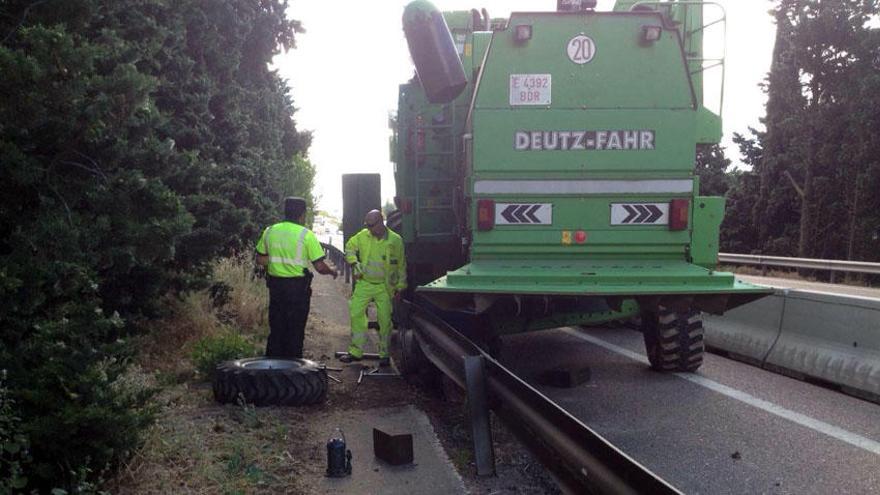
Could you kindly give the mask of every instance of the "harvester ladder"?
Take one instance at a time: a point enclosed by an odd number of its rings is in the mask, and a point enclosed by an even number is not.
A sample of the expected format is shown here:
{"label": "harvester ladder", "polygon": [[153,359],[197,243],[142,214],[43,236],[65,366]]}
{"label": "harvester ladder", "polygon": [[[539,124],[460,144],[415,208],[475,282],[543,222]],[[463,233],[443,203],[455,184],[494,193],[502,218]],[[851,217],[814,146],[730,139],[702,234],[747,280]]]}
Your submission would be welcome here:
{"label": "harvester ladder", "polygon": [[[685,47],[685,55],[691,77],[699,79],[698,86],[702,88],[702,74],[710,69],[719,68],[721,72],[719,93],[718,116],[722,115],[724,99],[724,86],[726,66],[725,62],[727,41],[726,22],[726,10],[720,3],[712,1],[686,0],[675,0],[671,1],[641,1],[632,6],[643,5],[665,8],[668,12],[677,5],[686,7],[682,24],[682,40]],[[707,29],[718,24],[722,32],[721,39],[721,54],[716,57],[703,57],[702,36]],[[708,22],[704,22],[705,6],[710,6],[719,10],[720,16]],[[698,20],[698,26],[688,18],[691,16],[690,7],[700,7],[703,11]],[[700,104],[704,104],[704,97],[702,89],[698,97]],[[695,48],[693,44],[698,44],[700,48]]]}
{"label": "harvester ladder", "polygon": [[455,156],[455,139],[451,135],[456,127],[456,114],[454,101],[441,106],[441,113],[448,116],[448,123],[436,124],[416,125],[416,133],[424,132],[425,149],[427,149],[432,133],[443,130],[449,130],[453,149],[441,151],[425,151],[416,149],[415,158],[416,163],[415,170],[415,229],[417,238],[447,238],[454,235],[454,231],[442,232],[423,232],[423,215],[429,212],[434,215],[446,211],[451,215],[455,213],[452,204],[434,205],[423,205],[421,194],[422,186],[439,185],[444,185],[449,188],[453,187],[455,182],[453,178],[429,178],[421,177],[425,158],[437,157],[442,160],[446,156],[446,170],[454,170]]}

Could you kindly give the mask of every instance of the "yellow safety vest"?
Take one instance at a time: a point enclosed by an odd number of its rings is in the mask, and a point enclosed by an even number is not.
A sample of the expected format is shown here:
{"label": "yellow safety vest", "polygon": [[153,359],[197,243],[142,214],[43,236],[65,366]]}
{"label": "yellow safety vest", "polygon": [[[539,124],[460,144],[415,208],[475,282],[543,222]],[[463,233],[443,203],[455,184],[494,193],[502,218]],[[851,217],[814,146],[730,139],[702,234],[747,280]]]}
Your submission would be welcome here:
{"label": "yellow safety vest", "polygon": [[257,245],[256,249],[259,254],[269,256],[267,271],[270,276],[287,278],[304,276],[309,264],[324,258],[324,252],[314,233],[305,227],[292,222],[285,221],[273,225],[265,229]]}

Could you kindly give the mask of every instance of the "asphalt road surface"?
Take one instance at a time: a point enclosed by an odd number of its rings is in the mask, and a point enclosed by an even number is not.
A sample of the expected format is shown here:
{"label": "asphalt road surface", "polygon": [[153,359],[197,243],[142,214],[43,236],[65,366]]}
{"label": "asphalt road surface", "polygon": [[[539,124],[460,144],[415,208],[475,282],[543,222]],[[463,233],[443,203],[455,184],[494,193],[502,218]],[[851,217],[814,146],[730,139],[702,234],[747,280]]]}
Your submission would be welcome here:
{"label": "asphalt road surface", "polygon": [[[640,333],[625,329],[589,329],[566,328],[505,337],[502,362],[621,449],[686,494],[880,494],[880,405],[717,356],[708,354],[698,373],[663,374],[649,370]],[[566,390],[538,385],[534,377],[542,369],[588,365],[592,373],[591,381]]]}

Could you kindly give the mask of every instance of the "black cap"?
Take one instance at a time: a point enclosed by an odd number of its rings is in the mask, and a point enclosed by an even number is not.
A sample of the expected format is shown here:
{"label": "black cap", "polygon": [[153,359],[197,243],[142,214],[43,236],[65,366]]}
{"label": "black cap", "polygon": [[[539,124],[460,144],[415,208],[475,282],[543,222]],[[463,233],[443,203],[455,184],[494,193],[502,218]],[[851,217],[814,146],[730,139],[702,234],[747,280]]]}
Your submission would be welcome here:
{"label": "black cap", "polygon": [[284,216],[285,220],[294,221],[300,218],[306,210],[306,200],[300,197],[286,197],[284,200]]}

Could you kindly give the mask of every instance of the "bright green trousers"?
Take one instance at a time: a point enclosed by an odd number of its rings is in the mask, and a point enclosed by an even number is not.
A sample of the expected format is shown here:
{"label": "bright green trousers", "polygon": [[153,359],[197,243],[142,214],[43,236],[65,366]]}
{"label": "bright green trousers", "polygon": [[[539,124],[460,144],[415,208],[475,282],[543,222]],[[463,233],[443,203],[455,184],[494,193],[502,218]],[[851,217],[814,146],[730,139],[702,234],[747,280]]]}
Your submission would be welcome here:
{"label": "bright green trousers", "polygon": [[391,320],[392,310],[391,297],[385,284],[374,284],[361,280],[356,283],[354,292],[350,301],[351,342],[348,351],[351,356],[359,358],[363,356],[363,347],[366,341],[366,334],[368,323],[366,308],[370,300],[376,303],[379,328],[379,353],[380,358],[388,357],[388,350],[392,326]]}

